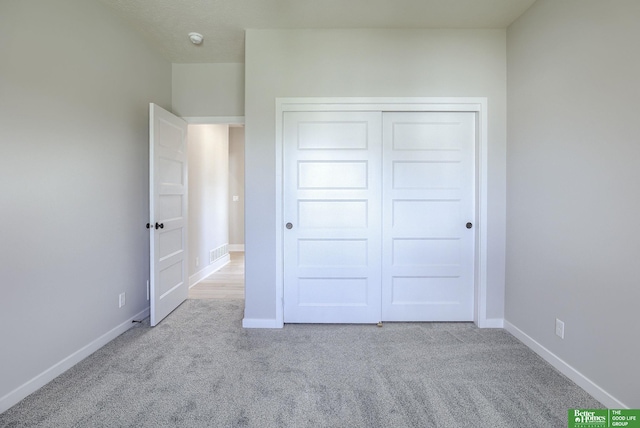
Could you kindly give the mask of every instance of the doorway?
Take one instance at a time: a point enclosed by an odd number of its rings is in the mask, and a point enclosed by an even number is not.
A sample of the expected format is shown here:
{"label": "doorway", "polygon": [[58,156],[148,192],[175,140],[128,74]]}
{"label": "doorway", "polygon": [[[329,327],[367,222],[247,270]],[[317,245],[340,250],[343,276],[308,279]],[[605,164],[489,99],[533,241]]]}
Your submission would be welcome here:
{"label": "doorway", "polygon": [[244,298],[244,126],[240,124],[214,123],[201,124],[191,123],[189,127],[189,251],[189,298]]}

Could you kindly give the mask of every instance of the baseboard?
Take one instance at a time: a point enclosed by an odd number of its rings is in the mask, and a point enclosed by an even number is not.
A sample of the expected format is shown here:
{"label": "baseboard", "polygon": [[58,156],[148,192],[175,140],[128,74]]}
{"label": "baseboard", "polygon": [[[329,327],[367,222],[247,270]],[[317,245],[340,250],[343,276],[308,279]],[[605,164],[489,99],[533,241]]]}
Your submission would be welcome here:
{"label": "baseboard", "polygon": [[505,320],[504,323],[504,328],[510,333],[558,370],[608,408],[619,409],[627,409],[628,407],[574,368],[514,325]]}
{"label": "baseboard", "polygon": [[17,388],[0,398],[0,413],[4,412],[66,371],[114,339],[134,326],[133,320],[140,320],[149,317],[149,307],[134,316],[65,358]]}
{"label": "baseboard", "polygon": [[223,267],[230,262],[230,256],[231,255],[227,254],[220,258],[200,271],[194,274],[189,277],[189,288],[194,286],[203,280]]}
{"label": "baseboard", "polygon": [[229,252],[244,252],[245,250],[245,245],[243,244],[229,244],[228,246]]}
{"label": "baseboard", "polygon": [[[243,328],[263,328],[268,329],[279,328],[283,328],[283,324],[279,323],[274,319],[261,319],[243,318]],[[504,328],[504,320],[500,318],[494,319],[486,319],[480,327],[483,328]]]}
{"label": "baseboard", "polygon": [[283,325],[277,322],[276,319],[258,319],[244,318],[242,322],[243,328],[268,329],[276,329],[283,328]]}

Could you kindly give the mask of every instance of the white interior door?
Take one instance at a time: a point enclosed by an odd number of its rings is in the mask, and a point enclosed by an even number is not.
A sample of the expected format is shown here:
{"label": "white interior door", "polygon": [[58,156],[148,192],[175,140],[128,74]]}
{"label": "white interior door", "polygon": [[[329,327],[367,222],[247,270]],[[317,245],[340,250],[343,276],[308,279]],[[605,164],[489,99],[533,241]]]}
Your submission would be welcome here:
{"label": "white interior door", "polygon": [[155,326],[185,300],[188,294],[187,251],[187,122],[154,104],[150,104],[150,281],[150,325]]}
{"label": "white interior door", "polygon": [[381,204],[381,114],[377,112],[286,112],[284,116],[283,136],[284,174],[283,178],[284,212],[283,236],[284,250],[284,321],[290,323],[375,323],[380,321]]}
{"label": "white interior door", "polygon": [[387,321],[472,321],[474,313],[474,263],[475,233],[473,229],[475,206],[475,168],[476,114],[468,112],[422,112],[418,113],[384,113],[383,118],[383,240],[382,289],[382,320]]}

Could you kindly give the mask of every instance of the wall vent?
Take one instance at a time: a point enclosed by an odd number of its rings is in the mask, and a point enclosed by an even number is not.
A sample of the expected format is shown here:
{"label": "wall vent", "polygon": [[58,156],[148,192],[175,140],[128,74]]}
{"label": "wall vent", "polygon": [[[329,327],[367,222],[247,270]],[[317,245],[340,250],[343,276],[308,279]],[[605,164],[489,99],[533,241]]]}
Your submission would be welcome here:
{"label": "wall vent", "polygon": [[210,251],[210,262],[208,263],[212,263],[228,254],[228,244],[223,244],[223,245]]}

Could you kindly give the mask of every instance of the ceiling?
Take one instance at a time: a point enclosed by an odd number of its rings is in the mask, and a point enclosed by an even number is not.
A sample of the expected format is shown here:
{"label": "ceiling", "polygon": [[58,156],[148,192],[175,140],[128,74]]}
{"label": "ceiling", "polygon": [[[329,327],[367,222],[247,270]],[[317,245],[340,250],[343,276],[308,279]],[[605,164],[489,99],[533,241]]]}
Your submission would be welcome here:
{"label": "ceiling", "polygon": [[[244,63],[244,29],[281,29],[402,28],[505,28],[529,8],[536,0],[100,0],[136,27],[169,61],[176,63]],[[188,37],[189,32],[198,32],[204,35],[204,42],[199,46],[192,45]]]}

